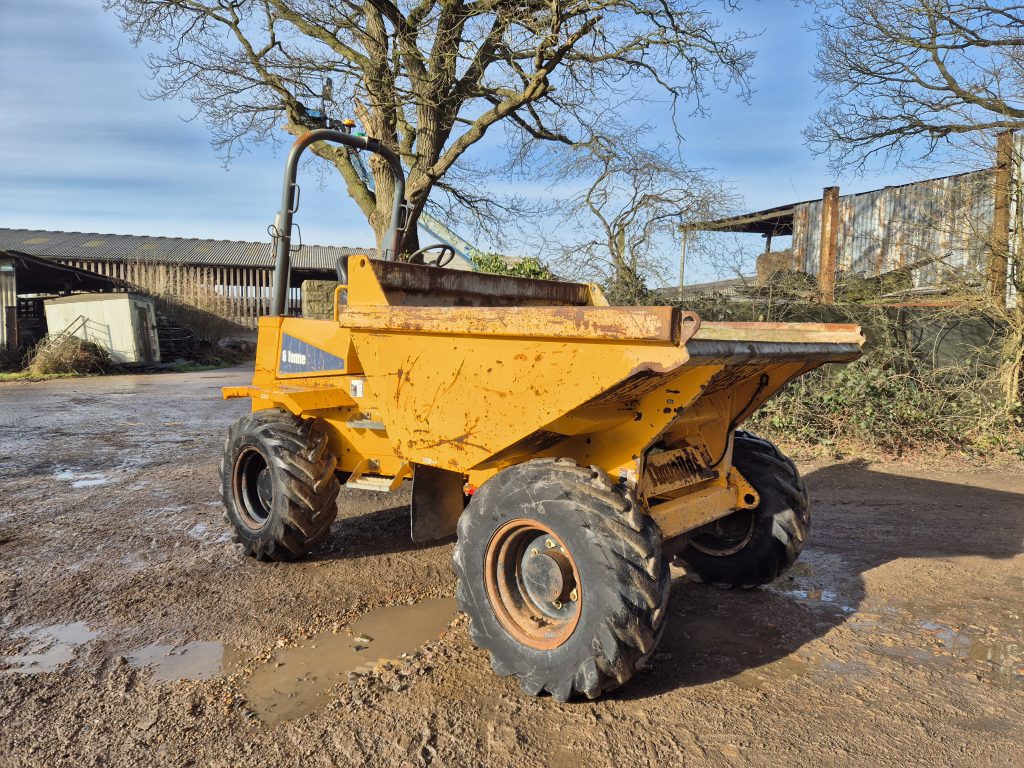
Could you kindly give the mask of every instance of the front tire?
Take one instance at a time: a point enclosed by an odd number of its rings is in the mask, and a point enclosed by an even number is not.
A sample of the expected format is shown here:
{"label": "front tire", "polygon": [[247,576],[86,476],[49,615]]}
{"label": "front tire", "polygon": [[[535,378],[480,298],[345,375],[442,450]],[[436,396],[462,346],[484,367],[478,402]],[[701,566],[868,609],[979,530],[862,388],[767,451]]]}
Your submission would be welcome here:
{"label": "front tire", "polygon": [[684,567],[691,580],[710,583],[725,589],[737,587],[748,589],[769,583],[787,571],[797,560],[806,540],[810,525],[807,490],[794,463],[771,442],[745,431],[736,431],[734,440],[733,464],[760,495],[760,502],[756,508],[738,511],[695,530],[686,549],[677,558],[677,563]]}
{"label": "front tire", "polygon": [[235,531],[235,541],[242,544],[245,554],[261,560],[291,560],[305,555],[324,539],[337,515],[336,501],[340,486],[335,474],[336,460],[327,446],[327,436],[312,419],[305,419],[277,410],[261,410],[241,418],[230,428],[221,463],[222,495],[227,519]]}
{"label": "front tire", "polygon": [[661,535],[650,517],[638,510],[629,494],[596,468],[582,468],[570,460],[543,459],[530,461],[504,470],[482,485],[460,518],[454,560],[458,580],[457,597],[461,610],[469,616],[472,641],[490,653],[493,670],[501,675],[516,675],[524,692],[535,696],[546,690],[560,702],[580,693],[591,699],[628,681],[654,650],[664,629],[670,573],[661,553]]}

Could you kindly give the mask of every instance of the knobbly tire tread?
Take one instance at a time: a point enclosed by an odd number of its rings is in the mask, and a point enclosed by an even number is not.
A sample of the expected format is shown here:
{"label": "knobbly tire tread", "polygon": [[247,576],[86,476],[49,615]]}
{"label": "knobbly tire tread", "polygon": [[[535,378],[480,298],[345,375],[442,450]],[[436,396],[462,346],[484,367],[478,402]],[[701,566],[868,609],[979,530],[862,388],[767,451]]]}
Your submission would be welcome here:
{"label": "knobbly tire tread", "polygon": [[742,549],[731,555],[721,556],[710,555],[689,545],[675,560],[686,569],[688,577],[693,581],[709,583],[724,589],[738,588],[751,589],[771,582],[791,568],[801,553],[809,532],[810,514],[806,487],[793,461],[779,450],[773,443],[752,433],[740,430],[735,433],[733,463],[759,494],[760,502],[755,511],[755,526],[752,538]]}
{"label": "knobbly tire tread", "polygon": [[[559,702],[580,694],[592,699],[628,681],[652,654],[664,631],[670,583],[668,563],[661,555],[661,534],[652,519],[637,508],[632,496],[597,467],[582,468],[570,459],[536,459],[503,470],[478,489],[458,524],[458,536],[453,558],[458,582],[456,595],[461,610],[470,618],[470,634],[475,646],[490,652],[492,668],[501,676],[515,675],[525,693],[536,696],[547,690]],[[538,515],[537,507],[552,509],[538,517],[564,540],[572,538],[576,545],[567,544],[580,570],[583,601],[579,625],[563,646],[542,652],[519,643],[500,625],[486,594],[483,555],[494,531],[508,520]]]}
{"label": "knobbly tire tread", "polygon": [[[225,508],[225,519],[234,529],[234,542],[241,544],[246,555],[262,560],[284,561],[297,559],[307,554],[325,539],[337,515],[337,500],[340,484],[335,474],[336,460],[327,445],[327,435],[313,419],[304,419],[276,409],[267,409],[248,414],[235,422],[229,431],[221,461],[222,497]],[[271,515],[262,528],[256,529],[247,526],[235,508],[232,474],[236,456],[245,444],[259,448],[271,467],[274,489]]]}

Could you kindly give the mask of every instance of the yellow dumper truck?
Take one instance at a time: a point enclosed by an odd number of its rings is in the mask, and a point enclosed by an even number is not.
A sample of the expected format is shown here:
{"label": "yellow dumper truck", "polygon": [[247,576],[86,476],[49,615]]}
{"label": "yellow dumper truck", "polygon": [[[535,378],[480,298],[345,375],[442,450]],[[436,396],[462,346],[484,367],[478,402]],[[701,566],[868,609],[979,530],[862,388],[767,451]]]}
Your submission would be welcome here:
{"label": "yellow dumper truck", "polygon": [[[468,615],[473,643],[489,652],[496,673],[517,676],[526,693],[593,697],[626,682],[653,652],[665,627],[671,557],[696,579],[726,587],[750,588],[772,581],[793,564],[806,541],[810,521],[806,490],[793,463],[769,442],[737,428],[785,383],[824,363],[851,361],[860,355],[862,336],[856,325],[705,322],[678,307],[609,307],[597,285],[518,278],[443,269],[448,247],[431,246],[400,262],[404,224],[404,177],[399,159],[378,141],[341,130],[317,129],[297,139],[288,158],[281,209],[275,226],[276,258],[273,312],[261,319],[253,384],[224,389],[225,398],[250,397],[253,411],[230,428],[221,465],[226,515],[246,553],[263,561],[300,558],[324,540],[337,513],[339,486],[393,491],[412,478],[411,538],[419,543],[457,535],[453,558],[459,606]],[[340,263],[333,320],[286,317],[291,223],[297,198],[296,173],[301,151],[320,140],[382,155],[397,186],[390,230],[379,257],[351,256]]]}

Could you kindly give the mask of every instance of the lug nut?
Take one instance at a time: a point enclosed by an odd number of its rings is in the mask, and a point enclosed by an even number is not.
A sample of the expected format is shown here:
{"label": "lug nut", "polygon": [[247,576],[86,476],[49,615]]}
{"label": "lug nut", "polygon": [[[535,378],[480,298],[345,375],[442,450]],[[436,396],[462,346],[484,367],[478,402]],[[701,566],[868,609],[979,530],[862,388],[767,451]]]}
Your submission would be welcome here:
{"label": "lug nut", "polygon": [[554,600],[552,604],[555,609],[561,609],[563,606],[562,602],[558,600]]}
{"label": "lug nut", "polygon": [[574,588],[571,592],[569,596],[570,601],[574,601],[578,600],[578,592],[576,588]]}
{"label": "lug nut", "polygon": [[546,543],[546,547],[549,549],[555,548],[556,545],[554,541],[550,539],[547,539],[545,543]]}
{"label": "lug nut", "polygon": [[539,553],[537,548],[532,548],[531,551],[531,555],[534,556],[538,555]]}

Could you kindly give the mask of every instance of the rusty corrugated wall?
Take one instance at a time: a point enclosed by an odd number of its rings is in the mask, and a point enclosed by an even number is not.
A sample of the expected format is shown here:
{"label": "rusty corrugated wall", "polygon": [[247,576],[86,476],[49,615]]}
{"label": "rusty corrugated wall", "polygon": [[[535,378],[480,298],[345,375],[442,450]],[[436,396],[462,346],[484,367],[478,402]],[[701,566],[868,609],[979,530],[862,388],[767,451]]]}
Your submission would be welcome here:
{"label": "rusty corrugated wall", "polygon": [[[982,285],[992,241],[995,170],[986,169],[933,180],[840,197],[836,264],[838,272],[869,277],[909,267],[916,287],[940,284],[950,274]],[[792,249],[796,268],[812,274],[819,273],[822,202],[817,200],[798,205],[794,213]],[[1018,188],[1023,177],[1024,136],[1016,136],[1013,178]],[[1014,218],[1019,228],[1021,206],[1019,193],[1014,196]],[[1020,236],[1010,240],[1019,248]]]}

